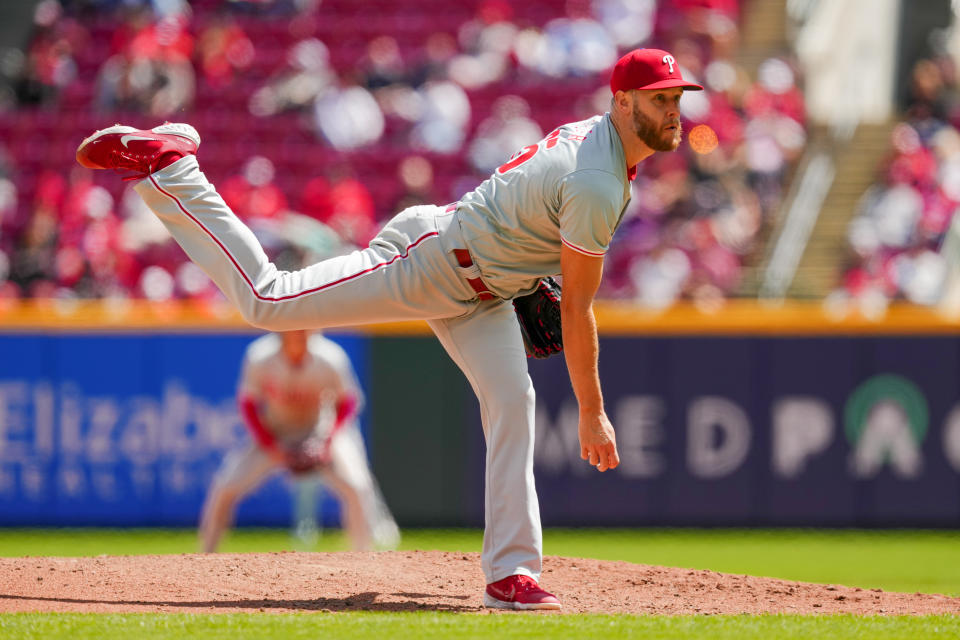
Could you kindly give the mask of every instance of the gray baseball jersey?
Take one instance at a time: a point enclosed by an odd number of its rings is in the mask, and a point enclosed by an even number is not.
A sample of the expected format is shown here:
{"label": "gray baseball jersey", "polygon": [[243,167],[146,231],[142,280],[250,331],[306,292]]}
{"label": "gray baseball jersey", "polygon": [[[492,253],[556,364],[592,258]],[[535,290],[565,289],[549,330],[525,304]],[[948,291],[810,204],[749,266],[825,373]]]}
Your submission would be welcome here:
{"label": "gray baseball jersey", "polygon": [[331,426],[320,419],[324,409],[329,417],[337,399],[346,393],[352,394],[359,401],[362,397],[349,358],[340,346],[320,334],[309,335],[304,361],[296,366],[283,354],[281,336],[269,333],[251,343],[245,353],[238,392],[252,396],[258,403],[264,425],[282,441],[303,437],[318,429]]}
{"label": "gray baseball jersey", "polygon": [[560,251],[561,243],[583,254],[597,256],[604,255],[631,197],[630,186],[624,153],[610,116],[606,114],[559,127],[538,144],[526,147],[494,172],[492,176],[460,200],[457,213],[463,238],[489,289],[505,299],[534,289],[540,277],[560,273]]}

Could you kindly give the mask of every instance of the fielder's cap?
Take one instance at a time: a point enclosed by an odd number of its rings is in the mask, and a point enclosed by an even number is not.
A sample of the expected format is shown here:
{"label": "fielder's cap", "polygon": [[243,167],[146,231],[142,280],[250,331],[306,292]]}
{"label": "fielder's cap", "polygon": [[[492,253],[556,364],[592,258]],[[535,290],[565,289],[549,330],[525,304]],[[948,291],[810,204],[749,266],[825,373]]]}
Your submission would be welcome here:
{"label": "fielder's cap", "polygon": [[660,49],[642,48],[631,51],[619,59],[612,72],[610,83],[612,92],[640,89],[645,90],[679,87],[690,90],[702,90],[703,86],[683,80],[677,60],[668,52]]}

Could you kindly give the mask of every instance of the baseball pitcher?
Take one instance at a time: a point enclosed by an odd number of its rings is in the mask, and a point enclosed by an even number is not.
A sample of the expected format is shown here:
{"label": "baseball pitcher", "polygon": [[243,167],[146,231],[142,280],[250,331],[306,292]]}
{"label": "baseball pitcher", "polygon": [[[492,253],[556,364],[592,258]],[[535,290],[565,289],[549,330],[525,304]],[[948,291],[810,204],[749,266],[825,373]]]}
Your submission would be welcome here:
{"label": "baseball pitcher", "polygon": [[147,131],[119,125],[96,132],[80,143],[76,158],[85,167],[116,170],[141,179],[135,188],[193,260],[203,268],[251,324],[273,330],[314,328],[411,319],[425,319],[478,395],[486,443],[485,522],[482,563],[487,583],[483,602],[490,607],[520,609],[559,609],[561,601],[538,585],[542,564],[542,534],[533,472],[534,392],[527,368],[527,350],[512,300],[540,290],[543,277],[562,275],[563,291],[559,301],[562,343],[573,389],[578,401],[581,457],[602,472],[619,465],[614,431],[604,407],[598,371],[598,340],[592,304],[601,279],[604,257],[629,201],[637,164],[657,151],[675,151],[681,140],[679,104],[684,90],[701,90],[700,86],[684,80],[675,57],[660,49],[636,49],[619,60],[612,71],[610,112],[560,126],[541,141],[523,148],[475,189],[448,206],[416,206],[398,213],[364,249],[292,272],[280,271],[271,264],[252,233],[230,210],[200,170],[196,154],[201,139],[191,125],[168,123]]}

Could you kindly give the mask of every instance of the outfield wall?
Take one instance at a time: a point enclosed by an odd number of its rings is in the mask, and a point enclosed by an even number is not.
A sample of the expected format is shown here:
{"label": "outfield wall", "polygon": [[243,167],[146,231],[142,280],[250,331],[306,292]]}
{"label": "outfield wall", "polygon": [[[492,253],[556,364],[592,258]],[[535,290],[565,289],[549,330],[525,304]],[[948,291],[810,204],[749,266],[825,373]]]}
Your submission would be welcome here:
{"label": "outfield wall", "polygon": [[[717,315],[682,307],[660,315],[614,305],[600,308],[601,368],[608,411],[617,429],[622,461],[620,468],[600,475],[578,459],[576,406],[561,358],[530,362],[538,395],[536,469],[544,525],[637,525],[960,526],[960,327],[917,308],[894,308],[881,323],[858,317],[825,316],[819,308],[734,305]],[[85,305],[63,308],[40,305],[0,311],[0,525],[195,525],[207,483],[224,453],[247,438],[235,410],[234,390],[242,349],[258,334],[225,310],[135,305],[124,309]],[[350,353],[369,398],[362,422],[383,492],[402,525],[479,525],[482,520],[483,445],[476,402],[465,381],[422,324],[403,324],[329,333]],[[289,483],[277,477],[241,506],[238,523],[283,526],[290,523]],[[335,522],[334,503],[323,503],[327,523]]]}

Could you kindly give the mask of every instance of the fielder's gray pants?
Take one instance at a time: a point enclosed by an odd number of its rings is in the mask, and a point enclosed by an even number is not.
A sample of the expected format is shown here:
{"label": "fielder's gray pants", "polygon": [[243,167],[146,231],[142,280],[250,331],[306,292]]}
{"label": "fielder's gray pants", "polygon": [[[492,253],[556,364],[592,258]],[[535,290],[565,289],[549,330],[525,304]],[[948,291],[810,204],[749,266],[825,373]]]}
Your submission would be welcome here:
{"label": "fielder's gray pants", "polygon": [[488,583],[519,573],[539,579],[542,563],[542,536],[533,473],[534,419],[534,391],[527,370],[525,350],[511,304],[503,300],[480,301],[463,276],[451,250],[464,247],[454,214],[434,206],[413,207],[398,213],[366,248],[292,272],[279,271],[271,264],[252,232],[235,216],[199,169],[196,158],[189,155],[137,184],[136,189],[196,264],[200,265],[251,325],[277,331],[417,319],[427,320],[449,354],[466,375],[479,400],[487,447],[483,570]]}
{"label": "fielder's gray pants", "polygon": [[[363,442],[356,423],[345,425],[335,436],[330,445],[330,464],[313,474],[335,493],[340,502],[343,524],[355,550],[371,550],[378,543],[377,534],[385,525],[381,520],[390,514],[380,514],[376,484],[369,467]],[[274,461],[258,444],[251,443],[244,448],[232,451],[225,457],[212,482],[207,503],[225,494],[236,504],[257,488],[271,475],[283,471],[283,466]],[[392,520],[386,525],[393,526]]]}

